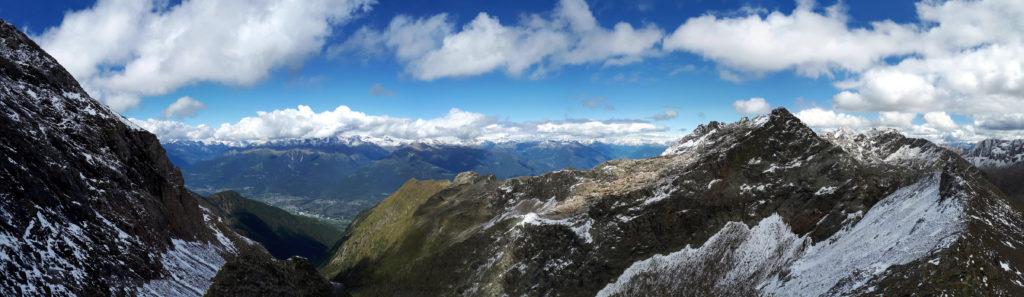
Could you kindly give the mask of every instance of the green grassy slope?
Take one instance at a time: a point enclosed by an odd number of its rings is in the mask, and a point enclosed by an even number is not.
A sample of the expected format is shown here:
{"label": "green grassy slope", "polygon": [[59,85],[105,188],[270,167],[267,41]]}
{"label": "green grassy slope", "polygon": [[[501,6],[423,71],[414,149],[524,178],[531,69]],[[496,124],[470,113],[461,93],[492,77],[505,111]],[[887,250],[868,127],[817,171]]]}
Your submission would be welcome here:
{"label": "green grassy slope", "polygon": [[[350,236],[332,253],[334,258],[321,269],[324,275],[332,276],[343,270],[348,270],[361,263],[376,262],[391,249],[396,248],[408,234],[409,230],[413,228],[415,211],[432,196],[447,187],[450,181],[421,181],[413,179],[408,181],[393,194],[385,199],[379,204],[356,220],[352,225],[351,229],[346,232]],[[395,260],[387,263],[397,263]],[[402,267],[393,267],[398,270]]]}

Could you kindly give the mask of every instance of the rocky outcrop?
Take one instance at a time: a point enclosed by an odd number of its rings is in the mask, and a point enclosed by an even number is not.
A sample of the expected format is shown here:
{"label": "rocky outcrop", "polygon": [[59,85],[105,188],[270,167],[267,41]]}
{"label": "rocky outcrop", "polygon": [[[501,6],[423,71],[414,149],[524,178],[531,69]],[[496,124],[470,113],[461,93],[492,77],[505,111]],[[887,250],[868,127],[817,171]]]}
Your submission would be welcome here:
{"label": "rocky outcrop", "polygon": [[333,284],[320,276],[314,265],[304,258],[298,257],[293,257],[286,260],[277,260],[261,251],[243,251],[240,255],[229,258],[227,262],[217,274],[205,296],[311,296],[346,296],[344,289],[340,284]]}

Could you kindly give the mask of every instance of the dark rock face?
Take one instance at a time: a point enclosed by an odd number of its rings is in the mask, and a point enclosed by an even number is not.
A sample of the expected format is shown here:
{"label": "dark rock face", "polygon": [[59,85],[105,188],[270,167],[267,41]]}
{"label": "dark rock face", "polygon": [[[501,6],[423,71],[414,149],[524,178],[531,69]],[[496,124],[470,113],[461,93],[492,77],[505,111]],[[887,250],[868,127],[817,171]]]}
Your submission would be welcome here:
{"label": "dark rock face", "polygon": [[11,24],[0,21],[0,182],[0,270],[0,295],[50,295],[167,294],[200,295],[223,260],[222,255],[233,253],[237,238],[184,187],[180,173],[172,166],[155,136],[132,126],[89,96],[57,62]]}
{"label": "dark rock face", "polygon": [[[924,140],[906,138],[892,131],[874,131],[864,134],[831,134],[820,137],[783,109],[762,117],[730,124],[714,123],[700,127],[656,158],[607,162],[589,171],[561,171],[540,176],[506,179],[462,173],[453,184],[415,203],[416,209],[393,213],[394,207],[378,207],[354,224],[351,230],[386,230],[390,222],[401,222],[400,234],[388,235],[404,240],[376,245],[344,245],[332,262],[341,264],[331,277],[346,284],[355,296],[401,295],[538,296],[625,296],[848,295],[901,295],[912,292],[928,295],[1021,295],[1024,279],[1016,272],[1024,267],[1020,246],[1024,246],[1022,208],[990,184],[979,171],[955,154]],[[373,236],[355,233],[350,238]]]}
{"label": "dark rock face", "polygon": [[224,266],[217,274],[205,296],[345,296],[343,289],[339,285],[331,283],[319,275],[315,267],[306,259],[299,257],[293,257],[283,261],[274,259],[268,256],[263,252],[242,252],[240,256],[231,257]]}

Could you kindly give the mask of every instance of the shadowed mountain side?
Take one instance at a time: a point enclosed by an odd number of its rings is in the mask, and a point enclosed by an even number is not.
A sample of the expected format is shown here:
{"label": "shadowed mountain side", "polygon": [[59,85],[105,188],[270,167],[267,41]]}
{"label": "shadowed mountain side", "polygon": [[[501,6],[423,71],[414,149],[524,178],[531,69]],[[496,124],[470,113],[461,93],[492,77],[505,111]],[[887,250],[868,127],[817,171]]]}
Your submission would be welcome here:
{"label": "shadowed mountain side", "polygon": [[209,203],[223,212],[229,226],[240,234],[260,243],[272,255],[276,258],[284,260],[294,256],[299,256],[308,259],[314,263],[319,263],[329,258],[328,252],[343,235],[342,230],[331,225],[314,218],[299,216],[261,202],[248,199],[233,191],[228,191],[211,195],[205,198]]}

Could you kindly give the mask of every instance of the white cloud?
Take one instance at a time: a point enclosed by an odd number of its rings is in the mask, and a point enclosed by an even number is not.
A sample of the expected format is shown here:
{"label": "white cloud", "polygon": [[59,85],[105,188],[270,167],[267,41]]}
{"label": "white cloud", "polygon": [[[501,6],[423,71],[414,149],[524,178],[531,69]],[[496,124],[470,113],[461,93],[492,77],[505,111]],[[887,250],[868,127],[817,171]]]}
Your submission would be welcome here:
{"label": "white cloud", "polygon": [[431,80],[448,77],[473,76],[500,70],[512,76],[520,76],[528,72],[533,76],[543,75],[546,71],[566,65],[597,63],[605,65],[621,65],[635,62],[657,53],[656,45],[660,43],[664,33],[652,24],[637,28],[621,21],[610,28],[600,27],[584,0],[562,0],[548,17],[537,14],[523,16],[517,25],[504,24],[497,18],[483,11],[457,31],[444,13],[420,20],[401,15],[395,17],[384,32],[364,27],[343,44],[333,47],[331,52],[342,52],[355,49],[365,52],[377,52],[384,47],[394,52],[396,58],[405,63],[407,72],[418,79]]}
{"label": "white cloud", "polygon": [[1024,104],[1024,46],[1020,44],[1004,45],[994,44],[929,58],[908,58],[895,65],[877,67],[867,71],[854,80],[842,83],[840,87],[847,89],[833,97],[837,107],[852,110],[889,110],[921,112],[954,110],[969,114],[990,114],[1016,110]]}
{"label": "white cloud", "polygon": [[871,121],[859,116],[842,113],[836,113],[835,111],[818,108],[810,108],[798,112],[794,115],[808,126],[814,128],[823,128],[827,129],[834,128],[852,128],[857,129],[869,127],[872,125]]}
{"label": "white cloud", "polygon": [[[664,49],[691,52],[715,62],[722,79],[736,81],[757,77],[766,73],[791,70],[808,77],[832,76],[841,72],[845,80],[834,83],[839,92],[832,97],[834,108],[846,112],[879,112],[879,119],[873,122],[856,115],[823,110],[807,114],[832,119],[818,124],[831,125],[841,122],[874,126],[898,127],[911,134],[936,139],[1020,136],[1009,131],[1022,127],[1015,116],[1024,102],[1024,2],[1016,0],[977,0],[921,1],[916,4],[917,21],[900,23],[887,20],[851,28],[842,4],[821,8],[812,1],[800,1],[792,12],[753,10],[740,11],[738,16],[706,15],[689,19],[662,41]],[[972,117],[975,125],[959,124],[950,117],[949,113]],[[925,113],[925,124],[912,124],[917,113]]]}
{"label": "white cloud", "polygon": [[224,123],[214,129],[205,125],[191,126],[177,121],[131,119],[138,125],[156,134],[163,140],[196,140],[233,142],[262,141],[281,139],[358,136],[373,139],[389,139],[400,142],[433,141],[452,143],[471,143],[483,141],[523,140],[576,140],[585,141],[596,140],[619,143],[626,142],[667,142],[680,137],[667,129],[645,121],[624,121],[576,120],[530,122],[503,122],[485,115],[453,108],[444,116],[428,119],[414,119],[368,114],[352,110],[346,106],[340,106],[332,110],[316,112],[307,106],[301,105],[297,107],[258,113],[254,116],[244,118],[234,123]]}
{"label": "white cloud", "polygon": [[958,125],[954,121],[947,113],[943,112],[931,112],[924,114],[923,118],[924,118],[926,125],[941,130],[945,131],[949,131],[957,129]]}
{"label": "white cloud", "polygon": [[749,99],[743,100],[738,100],[733,103],[733,107],[738,114],[745,115],[756,115],[768,113],[771,109],[771,107],[767,101],[763,98],[759,97],[754,97]]}
{"label": "white cloud", "polygon": [[607,122],[592,120],[591,121],[575,122],[547,122],[536,125],[536,131],[542,133],[552,135],[567,135],[589,137],[604,137],[656,131],[660,130],[658,127],[650,123],[642,122]]}
{"label": "white cloud", "polygon": [[206,108],[206,104],[187,96],[178,99],[163,110],[163,116],[166,118],[177,118],[179,119],[188,117],[192,117],[201,110]]}
{"label": "white cloud", "polygon": [[163,140],[194,139],[210,139],[213,134],[213,129],[205,125],[192,126],[178,121],[151,119],[142,120],[136,119],[129,119],[134,123],[140,127],[156,135]]}
{"label": "white cloud", "polygon": [[370,0],[316,0],[306,1],[268,0],[262,1],[226,0],[192,0],[169,6],[165,1],[100,0],[93,7],[67,13],[59,26],[47,29],[43,34],[34,38],[78,79],[93,96],[99,98],[116,110],[126,110],[137,105],[141,96],[165,94],[186,85],[199,82],[214,82],[232,85],[250,85],[264,79],[274,68],[298,66],[307,56],[319,53],[326,37],[330,35],[333,26],[346,22],[355,13],[369,9]]}
{"label": "white cloud", "polygon": [[851,28],[847,25],[847,17],[839,5],[830,7],[823,12],[815,11],[813,1],[800,1],[798,7],[789,14],[776,11],[763,15],[757,11],[750,11],[745,15],[737,17],[721,17],[710,14],[689,19],[664,40],[665,50],[682,50],[698,54],[719,64],[736,70],[757,73],[772,72],[793,69],[802,74],[814,77],[831,74],[833,68],[852,71],[863,70],[873,65],[886,56],[911,52],[905,43],[899,42],[914,36],[913,26],[898,25],[892,22],[875,22],[867,29]]}
{"label": "white cloud", "polygon": [[913,122],[917,115],[916,113],[888,112],[880,112],[879,115],[878,125],[885,127],[909,127],[913,125]]}

